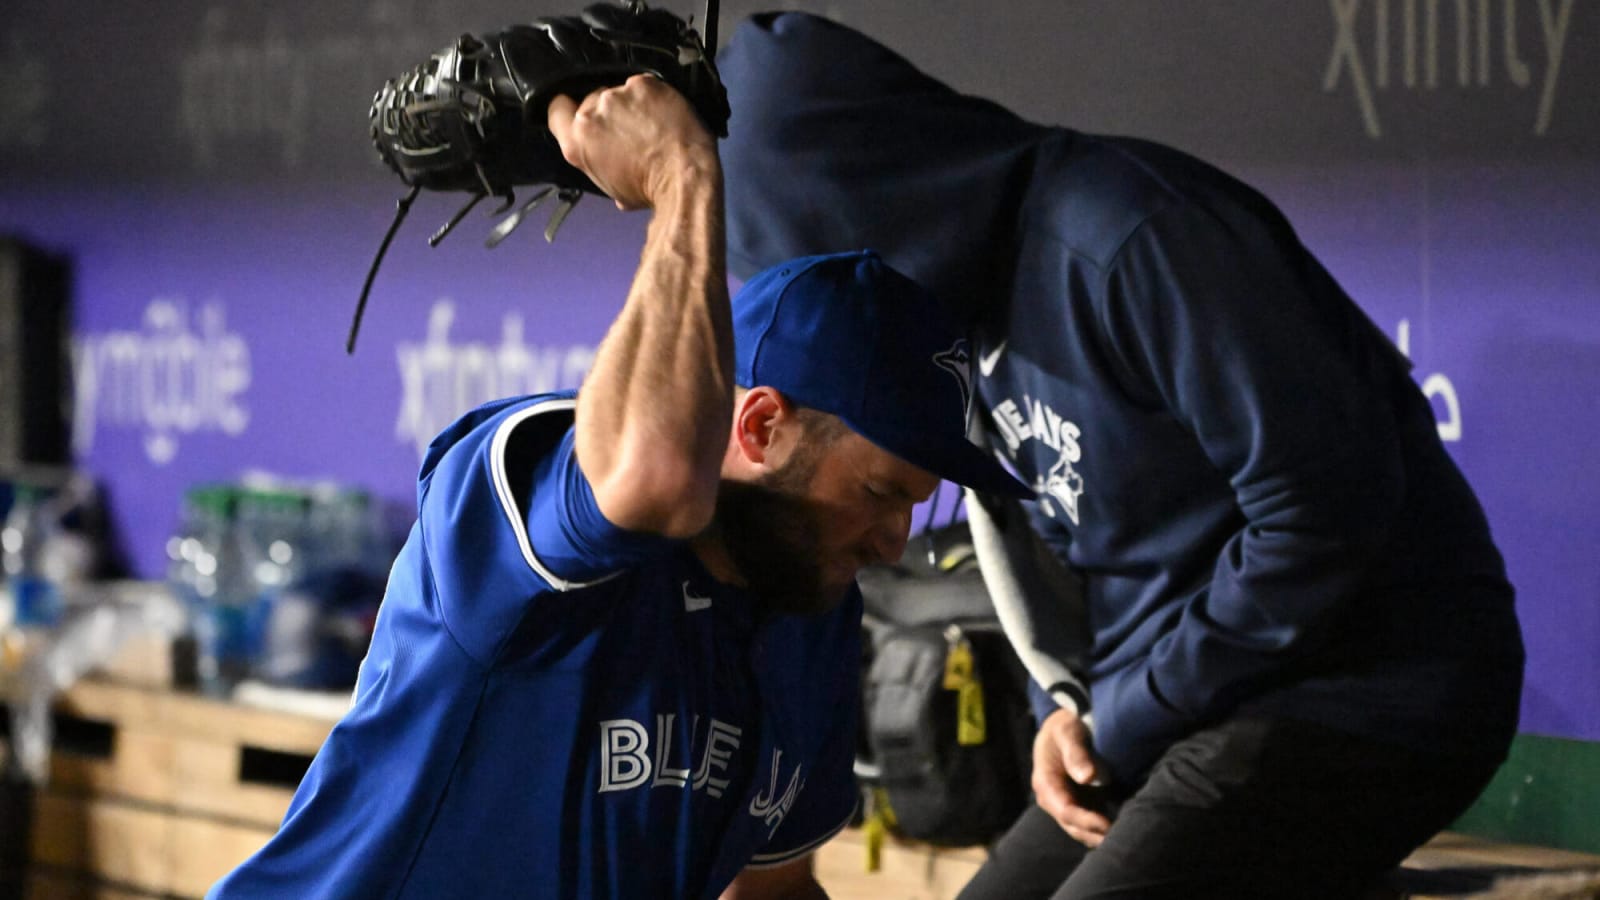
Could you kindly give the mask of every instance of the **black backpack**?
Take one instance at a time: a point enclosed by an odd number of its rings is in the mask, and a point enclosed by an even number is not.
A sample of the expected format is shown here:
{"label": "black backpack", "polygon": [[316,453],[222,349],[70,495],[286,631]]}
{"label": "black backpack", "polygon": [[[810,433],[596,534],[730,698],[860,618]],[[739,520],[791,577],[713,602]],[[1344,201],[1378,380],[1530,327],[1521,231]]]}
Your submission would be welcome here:
{"label": "black backpack", "polygon": [[1013,822],[1028,802],[1032,739],[1035,728],[1027,698],[1025,670],[1001,630],[975,558],[964,521],[930,534],[935,562],[923,563],[910,553],[901,565],[868,567],[858,577],[865,603],[863,718],[856,770],[865,792],[868,820],[877,817],[896,836],[948,847],[974,846],[994,842]]}

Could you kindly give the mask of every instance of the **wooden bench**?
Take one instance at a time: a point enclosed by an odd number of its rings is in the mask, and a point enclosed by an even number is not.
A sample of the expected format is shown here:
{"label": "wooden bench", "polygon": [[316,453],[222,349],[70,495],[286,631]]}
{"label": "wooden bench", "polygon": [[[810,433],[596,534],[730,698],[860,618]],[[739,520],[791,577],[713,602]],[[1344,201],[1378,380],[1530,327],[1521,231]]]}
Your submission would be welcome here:
{"label": "wooden bench", "polygon": [[1446,833],[1438,836],[1410,856],[1388,883],[1398,896],[1416,898],[1453,897],[1484,892],[1496,885],[1533,876],[1569,872],[1590,872],[1600,874],[1600,855],[1550,848],[1505,843],[1454,833]]}
{"label": "wooden bench", "polygon": [[[28,900],[131,900],[156,897],[198,898],[215,881],[262,845],[280,822],[297,783],[334,722],[335,714],[313,715],[269,711],[168,690],[91,680],[74,685],[60,700],[50,786],[33,796],[32,829],[28,842]],[[987,857],[982,848],[941,849],[891,840],[882,849],[878,871],[866,872],[867,846],[859,830],[848,829],[818,851],[817,876],[834,900],[943,900],[954,897]],[[1540,872],[1600,868],[1600,856],[1553,849],[1511,845],[1446,833],[1413,854],[1391,882],[1391,896],[1450,897],[1483,890],[1498,878]]]}
{"label": "wooden bench", "polygon": [[261,710],[184,693],[88,680],[75,685],[59,699],[49,785],[33,795],[27,899],[68,898],[200,897],[214,882],[261,846],[276,831],[298,782],[332,726],[334,719]]}
{"label": "wooden bench", "polygon": [[[1498,880],[1569,871],[1600,872],[1600,855],[1503,843],[1452,833],[1443,833],[1411,855],[1389,881],[1378,897],[1424,900],[1465,896],[1489,890]],[[986,854],[981,848],[944,849],[890,840],[882,850],[880,870],[866,872],[867,842],[860,831],[849,828],[818,852],[818,875],[832,900],[951,900],[984,862]]]}

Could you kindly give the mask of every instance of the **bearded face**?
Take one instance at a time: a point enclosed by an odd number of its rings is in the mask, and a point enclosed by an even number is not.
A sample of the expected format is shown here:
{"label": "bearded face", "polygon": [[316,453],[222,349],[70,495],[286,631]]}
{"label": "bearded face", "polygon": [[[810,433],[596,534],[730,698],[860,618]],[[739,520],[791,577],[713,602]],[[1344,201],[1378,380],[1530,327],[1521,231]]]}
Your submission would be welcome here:
{"label": "bearded face", "polygon": [[838,567],[827,563],[821,506],[807,495],[816,471],[819,452],[796,453],[782,468],[755,482],[723,481],[718,494],[716,521],[722,541],[763,612],[781,614],[820,614],[841,602],[850,584],[830,577],[827,572]]}
{"label": "bearded face", "polygon": [[782,464],[753,481],[723,480],[720,486],[713,531],[764,613],[816,614],[832,609],[846,596],[861,566],[896,561],[902,556],[915,504],[925,501],[938,486],[940,478],[882,449],[834,417],[802,409],[803,436]]}

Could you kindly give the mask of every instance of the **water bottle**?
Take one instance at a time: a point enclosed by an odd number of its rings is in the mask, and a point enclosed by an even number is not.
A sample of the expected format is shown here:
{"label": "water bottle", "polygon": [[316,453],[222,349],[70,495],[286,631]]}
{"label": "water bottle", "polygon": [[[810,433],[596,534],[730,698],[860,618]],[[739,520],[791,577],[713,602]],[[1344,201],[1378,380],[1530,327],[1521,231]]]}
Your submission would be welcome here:
{"label": "water bottle", "polygon": [[333,544],[338,549],[336,564],[341,567],[380,577],[386,576],[393,556],[385,541],[379,507],[368,492],[358,488],[348,487],[341,490],[330,502],[331,509],[330,528]]}
{"label": "water bottle", "polygon": [[266,613],[262,647],[254,675],[267,683],[313,690],[347,690],[353,683],[367,647],[383,587],[382,577],[370,572],[370,547],[374,539],[366,494],[326,482],[298,495],[299,530],[297,551],[291,557],[300,562],[291,580],[273,596]]}
{"label": "water bottle", "polygon": [[17,629],[46,631],[58,625],[63,614],[60,589],[48,576],[43,565],[47,545],[59,527],[59,522],[52,521],[44,493],[31,485],[16,485],[13,502],[0,533],[0,563],[3,568],[13,627]]}
{"label": "water bottle", "polygon": [[224,487],[203,491],[198,499],[202,510],[202,527],[194,563],[194,630],[196,641],[196,666],[200,688],[208,694],[227,697],[235,686],[249,674],[255,650],[251,629],[259,594],[256,572],[264,557],[252,533],[238,522],[239,491]]}
{"label": "water bottle", "polygon": [[253,536],[263,555],[254,568],[253,579],[257,595],[250,617],[249,630],[254,643],[255,655],[252,661],[252,675],[272,682],[272,660],[280,654],[280,641],[274,635],[284,617],[294,618],[296,598],[294,591],[305,571],[308,554],[304,539],[304,498],[298,491],[277,487],[248,489],[241,498],[240,525]]}
{"label": "water bottle", "polygon": [[212,513],[205,496],[215,488],[196,486],[184,490],[178,524],[166,542],[167,568],[167,582],[174,595],[192,616],[200,607],[196,584],[197,577],[196,562],[202,550],[202,542],[211,530],[208,520]]}

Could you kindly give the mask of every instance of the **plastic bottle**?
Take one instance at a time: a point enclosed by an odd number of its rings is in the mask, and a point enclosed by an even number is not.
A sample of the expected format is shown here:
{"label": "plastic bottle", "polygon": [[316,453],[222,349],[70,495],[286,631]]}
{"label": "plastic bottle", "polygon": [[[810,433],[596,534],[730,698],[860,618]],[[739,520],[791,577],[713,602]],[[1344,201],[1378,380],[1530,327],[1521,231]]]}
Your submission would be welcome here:
{"label": "plastic bottle", "polygon": [[4,570],[6,591],[10,604],[12,626],[17,629],[47,631],[59,624],[62,614],[61,594],[58,586],[48,577],[42,564],[48,543],[59,526],[59,522],[52,521],[44,493],[31,485],[18,485],[15,490],[12,506],[0,531],[0,567]]}
{"label": "plastic bottle", "polygon": [[254,676],[270,684],[313,690],[347,690],[354,682],[360,662],[364,656],[383,589],[383,579],[369,564],[376,539],[367,494],[332,483],[321,483],[298,495],[300,520],[299,548],[294,557],[302,564],[288,584],[272,598],[262,631],[263,641]]}
{"label": "plastic bottle", "polygon": [[379,508],[367,491],[358,488],[351,487],[341,490],[333,502],[333,531],[339,552],[338,565],[383,578],[386,574],[392,561],[392,553],[385,543]]}
{"label": "plastic bottle", "polygon": [[196,640],[197,672],[200,689],[206,693],[226,697],[249,672],[256,649],[251,627],[259,592],[254,572],[264,557],[251,532],[236,519],[240,493],[230,488],[218,488],[203,492],[199,498],[204,526],[194,562],[194,631]]}
{"label": "plastic bottle", "polygon": [[253,573],[257,595],[250,622],[250,631],[256,651],[252,664],[253,677],[275,682],[276,661],[283,653],[281,631],[284,618],[295,616],[296,591],[305,573],[310,550],[305,539],[305,497],[296,490],[276,487],[250,490],[244,495],[240,524],[251,532],[264,552]]}
{"label": "plastic bottle", "polygon": [[382,582],[386,582],[400,545],[395,540],[386,517],[385,506],[378,498],[364,491],[359,491],[355,496],[357,527],[360,538],[364,568]]}
{"label": "plastic bottle", "polygon": [[166,553],[168,558],[167,581],[174,594],[190,612],[198,608],[198,596],[196,592],[196,561],[202,549],[202,541],[210,530],[208,519],[212,513],[205,500],[206,494],[215,488],[194,485],[184,492],[178,524],[166,543]]}

